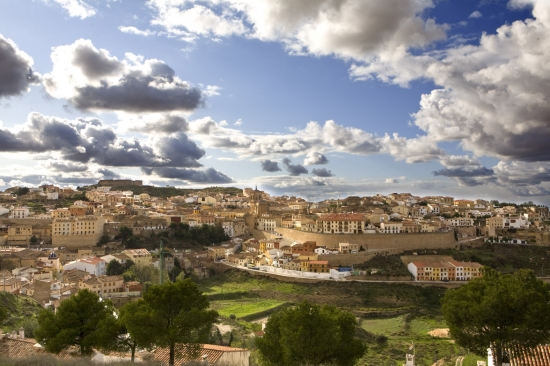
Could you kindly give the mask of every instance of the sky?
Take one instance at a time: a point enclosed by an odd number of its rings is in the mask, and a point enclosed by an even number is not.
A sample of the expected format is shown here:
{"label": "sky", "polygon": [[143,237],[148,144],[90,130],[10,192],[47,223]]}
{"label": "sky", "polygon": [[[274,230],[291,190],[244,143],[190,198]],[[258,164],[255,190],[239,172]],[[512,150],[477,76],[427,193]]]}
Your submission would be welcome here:
{"label": "sky", "polygon": [[297,195],[311,200],[403,192],[419,195],[450,195],[456,198],[478,198],[550,204],[550,0],[32,0],[19,0],[0,3],[0,191],[13,186],[36,186],[47,183],[68,186],[95,184],[99,179],[141,179],[146,184],[192,188],[215,186],[255,187],[276,195]]}

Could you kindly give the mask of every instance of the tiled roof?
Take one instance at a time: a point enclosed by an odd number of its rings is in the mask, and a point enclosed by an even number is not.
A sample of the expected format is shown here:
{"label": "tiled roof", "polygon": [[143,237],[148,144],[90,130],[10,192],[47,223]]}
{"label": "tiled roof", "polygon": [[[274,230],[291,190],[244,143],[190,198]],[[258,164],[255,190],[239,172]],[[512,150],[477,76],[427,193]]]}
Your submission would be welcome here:
{"label": "tiled roof", "polygon": [[522,348],[518,348],[511,352],[511,366],[546,366],[550,365],[550,345],[540,345],[535,348],[531,350],[526,349]]}
{"label": "tiled roof", "polygon": [[[215,365],[225,352],[236,352],[249,351],[246,349],[206,344],[201,345],[201,348],[196,356],[192,356],[192,349],[186,345],[178,344],[176,347],[175,366],[182,366],[191,361],[201,361],[205,354],[209,365]],[[169,361],[169,347],[159,347],[152,352],[153,358],[167,364]]]}
{"label": "tiled roof", "polygon": [[[36,340],[29,338],[23,340],[19,339],[14,339],[8,338],[5,336],[0,339],[0,359],[9,358],[13,359],[30,357],[32,356],[48,354],[45,349],[40,346],[34,346],[37,344]],[[55,355],[52,354],[52,356],[62,359],[71,359],[72,357],[68,351],[64,351],[59,354]]]}

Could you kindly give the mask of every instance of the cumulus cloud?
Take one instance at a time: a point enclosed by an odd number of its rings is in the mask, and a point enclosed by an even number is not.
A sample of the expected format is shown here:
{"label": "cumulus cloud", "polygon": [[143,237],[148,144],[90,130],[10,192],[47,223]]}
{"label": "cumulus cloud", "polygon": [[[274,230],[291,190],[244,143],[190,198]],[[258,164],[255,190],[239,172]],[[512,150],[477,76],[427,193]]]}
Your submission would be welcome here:
{"label": "cumulus cloud", "polygon": [[301,174],[308,174],[309,172],[305,167],[299,164],[292,164],[290,159],[288,158],[284,158],[283,160],[283,164],[285,168],[289,173],[292,176],[297,176]]}
{"label": "cumulus cloud", "polygon": [[187,119],[182,115],[178,113],[153,113],[136,115],[134,114],[124,114],[120,113],[119,116],[118,127],[125,132],[135,132],[147,134],[168,134],[188,131],[189,127]]}
{"label": "cumulus cloud", "polygon": [[76,17],[82,19],[94,16],[96,13],[96,9],[82,0],[44,0],[46,3],[53,2],[59,5],[68,12],[70,17]]}
{"label": "cumulus cloud", "polygon": [[317,165],[328,164],[329,161],[326,156],[320,153],[315,151],[310,151],[307,155],[304,161],[304,165]]}
{"label": "cumulus cloud", "polygon": [[327,185],[325,181],[321,179],[317,178],[307,177],[302,177],[298,179],[293,181],[288,181],[286,180],[281,182],[274,185],[274,187],[279,188],[285,188],[294,187],[292,188],[301,187],[306,187],[310,188],[311,186],[320,187],[325,186]]}
{"label": "cumulus cloud", "polygon": [[346,59],[369,61],[377,57],[394,57],[412,47],[416,48],[425,46],[431,42],[445,37],[445,27],[437,24],[433,19],[422,19],[421,14],[427,9],[434,6],[433,0],[416,0],[404,2],[400,0],[368,1],[340,0],[342,1],[322,0],[297,1],[293,0],[208,0],[198,4],[193,2],[162,0],[150,0],[149,4],[157,13],[152,23],[164,27],[169,35],[174,37],[190,33],[196,36],[221,37],[241,35],[266,41],[280,41],[288,51],[295,54],[334,55]]}
{"label": "cumulus cloud", "polygon": [[195,183],[218,183],[216,184],[230,183],[234,182],[232,178],[212,168],[208,168],[204,170],[174,168],[170,167],[162,167],[158,168],[142,168],[142,172],[147,175],[151,175],[153,174],[163,178],[176,179],[180,179]]}
{"label": "cumulus cloud", "polygon": [[385,181],[386,184],[395,184],[399,183],[399,180],[395,178],[387,178]]}
{"label": "cumulus cloud", "polygon": [[312,170],[312,174],[318,177],[333,177],[334,175],[331,171],[326,169],[327,168],[315,168]]}
{"label": "cumulus cloud", "polygon": [[516,162],[507,162],[501,161],[493,168],[498,178],[499,182],[505,186],[513,187],[538,185],[545,182],[550,182],[550,162],[538,162],[534,163],[514,161]]}
{"label": "cumulus cloud", "polygon": [[48,94],[56,98],[64,98],[77,108],[82,110],[103,111],[121,111],[135,113],[180,111],[193,111],[204,103],[204,96],[201,90],[178,78],[173,69],[160,60],[153,59],[145,60],[140,56],[127,53],[125,59],[121,61],[104,49],[96,49],[90,40],[79,39],[70,45],[55,47],[51,55],[53,66],[52,71],[44,76],[44,86]]}
{"label": "cumulus cloud", "polygon": [[49,160],[44,166],[48,169],[53,171],[64,172],[83,172],[88,170],[88,166],[84,164],[75,163],[71,162],[67,162],[54,160]]}
{"label": "cumulus cloud", "polygon": [[24,124],[16,132],[5,128],[0,130],[0,152],[28,152],[33,153],[54,152],[59,153],[62,159],[75,163],[87,163],[92,162],[105,166],[131,166],[160,167],[164,166],[179,167],[196,167],[203,166],[197,160],[204,156],[205,151],[201,149],[183,133],[151,138],[150,143],[144,143],[136,139],[129,140],[118,137],[113,129],[104,125],[99,119],[93,118],[70,120],[46,116],[36,113],[31,113]]}
{"label": "cumulus cloud", "polygon": [[472,12],[469,16],[469,18],[480,18],[482,17],[482,13],[479,11],[476,11]]}
{"label": "cumulus cloud", "polygon": [[24,52],[19,49],[13,41],[4,37],[0,33],[0,58],[1,62],[0,73],[0,98],[19,95],[27,91],[30,85],[40,82],[40,75],[32,71],[33,59]]}
{"label": "cumulus cloud", "polygon": [[264,161],[261,161],[262,170],[265,171],[270,172],[274,172],[281,171],[281,170],[276,161],[266,160],[262,160]]}

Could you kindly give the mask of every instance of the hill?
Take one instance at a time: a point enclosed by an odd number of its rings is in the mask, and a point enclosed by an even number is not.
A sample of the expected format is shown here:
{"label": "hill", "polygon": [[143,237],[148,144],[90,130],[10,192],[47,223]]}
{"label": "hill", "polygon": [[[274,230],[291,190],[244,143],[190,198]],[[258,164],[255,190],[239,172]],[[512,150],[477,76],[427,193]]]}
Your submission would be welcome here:
{"label": "hill", "polygon": [[[185,195],[198,192],[207,192],[210,194],[216,194],[220,193],[233,195],[242,194],[242,189],[234,187],[218,187],[214,186],[200,189],[184,189],[169,187],[143,186],[126,185],[118,185],[111,188],[114,190],[129,190],[136,194],[147,193],[152,197],[158,197],[165,198],[174,196]],[[80,190],[86,190],[98,187],[98,185],[93,185],[89,186],[79,187]]]}
{"label": "hill", "polygon": [[37,325],[37,318],[38,312],[43,308],[33,299],[26,296],[16,296],[10,293],[0,292],[0,307],[5,307],[8,311],[8,317],[0,326],[1,329],[5,332],[9,332],[13,330],[17,330],[22,326],[25,330],[26,336],[33,337],[33,332]]}

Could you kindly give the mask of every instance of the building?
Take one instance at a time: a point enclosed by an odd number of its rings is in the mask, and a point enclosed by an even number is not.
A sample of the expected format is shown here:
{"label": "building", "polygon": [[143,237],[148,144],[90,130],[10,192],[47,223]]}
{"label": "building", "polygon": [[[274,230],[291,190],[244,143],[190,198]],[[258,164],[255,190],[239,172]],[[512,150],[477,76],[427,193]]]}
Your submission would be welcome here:
{"label": "building", "polygon": [[323,216],[317,220],[318,224],[318,228],[320,232],[327,233],[331,233],[336,234],[340,233],[347,234],[359,234],[364,232],[365,226],[365,219],[364,215],[360,214],[331,214]]}
{"label": "building", "polygon": [[121,253],[129,257],[129,259],[133,261],[135,265],[142,266],[148,266],[152,264],[152,257],[149,251],[145,249],[126,249]]}
{"label": "building", "polygon": [[330,268],[328,262],[329,261],[318,260],[314,260],[310,261],[304,262],[308,264],[307,270],[308,272],[323,273],[328,273],[330,272]]}
{"label": "building", "polygon": [[75,269],[86,272],[93,275],[98,276],[105,274],[106,266],[105,261],[98,257],[88,257],[86,258],[80,259],[66,264],[62,267],[65,271]]}
{"label": "building", "polygon": [[356,253],[359,251],[360,247],[360,245],[359,244],[343,243],[339,243],[339,253],[343,254]]}
{"label": "building", "polygon": [[473,226],[474,224],[474,219],[472,218],[458,217],[459,218],[454,218],[446,219],[445,222],[447,226],[454,227],[462,227]]}
{"label": "building", "polygon": [[381,222],[380,225],[380,233],[391,234],[393,234],[402,233],[403,223],[398,221],[388,221],[386,222]]}
{"label": "building", "polygon": [[8,227],[8,236],[7,240],[9,245],[27,245],[30,243],[30,239],[33,235],[33,230],[32,225],[16,225]]}
{"label": "building", "polygon": [[9,217],[9,218],[22,219],[27,218],[29,215],[29,209],[26,207],[16,207],[10,212]]}
{"label": "building", "polygon": [[278,226],[280,226],[281,221],[281,217],[279,216],[272,216],[264,214],[256,218],[256,229],[262,231],[271,231],[269,232],[275,231]]}
{"label": "building", "polygon": [[78,289],[87,289],[92,292],[96,293],[102,297],[108,297],[112,294],[117,293],[121,293],[125,291],[124,281],[122,276],[104,276],[91,276],[87,279],[79,281]]}
{"label": "building", "polygon": [[[222,366],[229,365],[250,366],[250,351],[243,348],[235,348],[223,346],[207,344],[202,344],[198,353],[196,353],[190,348],[183,344],[176,344],[176,348],[175,366],[183,366],[195,362],[201,364],[212,366]],[[157,347],[152,353],[153,359],[161,362],[168,365],[170,355],[170,351],[168,347]]]}
{"label": "building", "polygon": [[467,281],[473,278],[477,278],[482,276],[481,269],[482,268],[481,264],[473,262],[461,262],[453,260],[447,261],[422,261],[420,260],[409,263],[407,267],[409,271],[413,276],[416,281]]}
{"label": "building", "polygon": [[90,246],[94,246],[99,242],[104,230],[105,218],[102,216],[87,215],[85,216],[80,216],[57,218],[52,219],[52,243],[54,246],[77,247]]}

